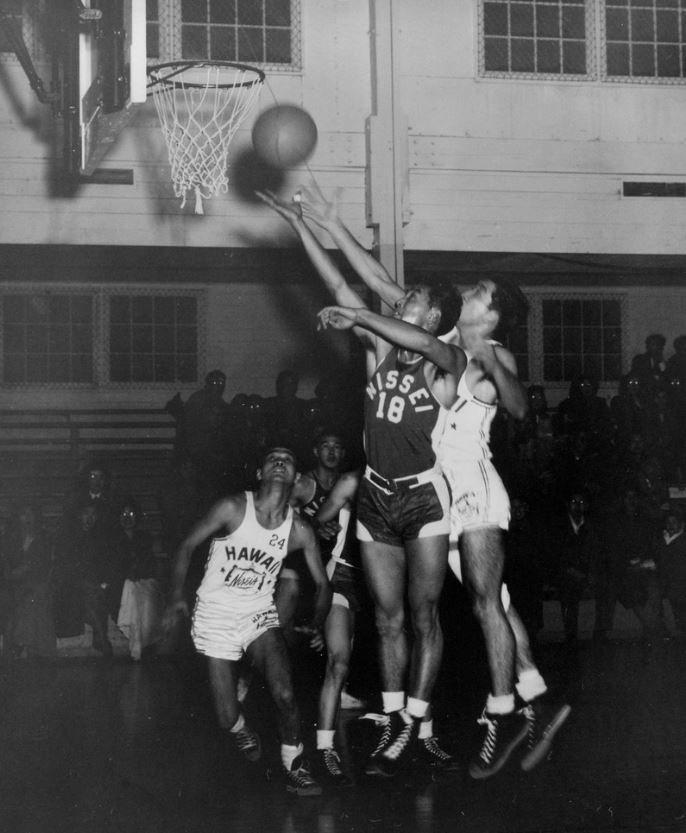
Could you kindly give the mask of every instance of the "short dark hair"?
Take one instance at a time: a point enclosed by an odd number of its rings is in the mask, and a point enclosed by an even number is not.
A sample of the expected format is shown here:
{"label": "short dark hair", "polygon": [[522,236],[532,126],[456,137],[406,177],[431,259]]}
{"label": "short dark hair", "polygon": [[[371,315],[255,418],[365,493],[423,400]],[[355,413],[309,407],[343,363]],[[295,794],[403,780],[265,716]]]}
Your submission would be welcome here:
{"label": "short dark hair", "polygon": [[205,384],[212,384],[216,382],[226,382],[226,374],[222,371],[217,369],[211,371],[206,375],[205,380]]}
{"label": "short dark hair", "polygon": [[519,286],[510,279],[505,277],[497,277],[492,279],[495,286],[491,298],[491,308],[496,310],[500,316],[494,336],[499,339],[505,338],[517,325],[522,323],[526,320],[529,309],[529,303]]}
{"label": "short dark hair", "polygon": [[462,305],[462,299],[460,294],[452,283],[445,281],[441,281],[435,284],[420,284],[427,288],[430,307],[439,309],[441,316],[435,335],[440,336],[451,330],[456,324],[460,314]]}
{"label": "short dark hair", "polygon": [[275,451],[284,451],[290,454],[297,469],[298,459],[297,455],[293,449],[285,445],[272,443],[265,446],[260,456],[259,463],[260,469],[263,465],[268,455]]}
{"label": "short dark hair", "polygon": [[645,338],[645,343],[646,347],[651,343],[659,344],[662,347],[664,347],[666,343],[666,339],[664,335],[660,333],[652,333]]}

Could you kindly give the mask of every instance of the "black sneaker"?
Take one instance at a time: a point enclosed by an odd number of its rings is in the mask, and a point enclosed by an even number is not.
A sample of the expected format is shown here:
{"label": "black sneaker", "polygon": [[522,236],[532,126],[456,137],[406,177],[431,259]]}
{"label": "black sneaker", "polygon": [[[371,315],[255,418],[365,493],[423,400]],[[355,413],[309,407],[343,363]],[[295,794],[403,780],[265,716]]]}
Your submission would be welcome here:
{"label": "black sneaker", "polygon": [[485,710],[478,722],[486,727],[486,735],[481,749],[478,755],[471,763],[469,767],[469,774],[476,779],[485,779],[497,773],[504,765],[513,751],[527,737],[528,725],[526,718],[520,712],[514,712],[507,714],[488,714]]}
{"label": "black sneaker", "polygon": [[418,721],[404,715],[404,710],[391,713],[378,744],[367,763],[365,771],[367,775],[391,777],[397,773],[401,766],[408,758],[417,734],[418,726]]}
{"label": "black sneaker", "polygon": [[352,786],[353,780],[345,773],[339,755],[335,749],[332,747],[316,751],[317,762],[317,772],[321,773],[322,779],[333,786],[344,787]]}
{"label": "black sneaker", "polygon": [[246,760],[254,763],[260,759],[262,750],[260,738],[258,734],[252,730],[245,724],[243,729],[231,733],[232,737],[237,748]]}
{"label": "black sneaker", "polygon": [[286,784],[286,790],[299,796],[303,797],[318,796],[322,794],[322,788],[315,780],[310,773],[307,764],[302,755],[299,755],[293,762],[290,770],[285,770]]}
{"label": "black sneaker", "polygon": [[416,745],[417,749],[417,757],[418,761],[434,770],[453,771],[457,769],[458,765],[453,755],[447,752],[440,746],[437,738],[434,736],[427,738],[419,739]]}
{"label": "black sneaker", "polygon": [[521,761],[521,768],[525,771],[530,771],[547,757],[555,736],[570,715],[571,707],[567,704],[553,708],[547,707],[542,703],[534,701],[525,706],[521,711],[527,722],[527,750]]}

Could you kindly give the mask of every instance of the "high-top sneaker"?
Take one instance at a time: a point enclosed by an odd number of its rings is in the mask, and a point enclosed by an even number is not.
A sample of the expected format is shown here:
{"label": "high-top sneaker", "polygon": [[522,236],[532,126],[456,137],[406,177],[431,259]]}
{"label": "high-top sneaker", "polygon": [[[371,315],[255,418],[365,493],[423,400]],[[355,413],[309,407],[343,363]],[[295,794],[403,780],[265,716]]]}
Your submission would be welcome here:
{"label": "high-top sneaker", "polygon": [[393,712],[389,715],[379,742],[368,762],[365,770],[366,774],[385,777],[393,777],[409,757],[418,731],[418,722],[410,717],[403,710]]}
{"label": "high-top sneaker", "polygon": [[524,771],[529,771],[539,764],[548,756],[555,736],[569,716],[572,707],[568,704],[553,707],[546,704],[537,699],[527,704],[521,711],[527,722],[527,750],[521,761],[521,766]]}
{"label": "high-top sneaker", "polygon": [[476,779],[485,779],[497,773],[504,765],[513,751],[527,737],[528,725],[526,718],[519,711],[506,714],[490,714],[484,711],[478,722],[486,727],[486,733],[481,750],[478,755],[471,763],[469,767],[469,774]]}
{"label": "high-top sneaker", "polygon": [[434,770],[453,771],[457,769],[458,765],[453,755],[444,750],[440,745],[437,737],[432,736],[427,738],[419,739],[416,745],[416,758],[423,764]]}
{"label": "high-top sneaker", "polygon": [[259,735],[250,729],[246,723],[242,729],[231,734],[235,745],[239,752],[250,762],[255,762],[259,760],[261,756],[261,743]]}
{"label": "high-top sneaker", "polygon": [[321,776],[322,780],[334,786],[345,787],[350,786],[354,783],[344,770],[338,753],[333,747],[329,748],[317,750],[316,755],[317,764],[316,771]]}
{"label": "high-top sneaker", "polygon": [[286,779],[286,790],[299,796],[303,797],[318,796],[322,794],[322,787],[315,781],[310,772],[307,764],[302,754],[295,758],[289,770],[284,770]]}

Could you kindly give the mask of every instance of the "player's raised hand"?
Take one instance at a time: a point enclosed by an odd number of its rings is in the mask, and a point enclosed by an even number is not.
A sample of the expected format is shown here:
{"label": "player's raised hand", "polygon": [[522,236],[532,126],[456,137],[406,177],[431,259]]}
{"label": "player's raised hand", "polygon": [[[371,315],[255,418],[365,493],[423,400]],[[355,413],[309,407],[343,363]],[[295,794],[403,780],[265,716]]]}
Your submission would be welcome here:
{"label": "player's raised hand", "polygon": [[258,190],[255,191],[256,196],[276,211],[281,216],[289,222],[293,223],[302,219],[302,214],[300,204],[297,200],[286,201],[279,198],[276,194],[266,189],[262,191]]}
{"label": "player's raised hand", "polygon": [[309,187],[301,187],[293,197],[300,204],[303,216],[311,220],[315,223],[325,228],[330,225],[338,222],[338,211],[337,200],[340,193],[340,189],[336,189],[336,200],[330,201],[326,199],[316,183],[313,182]]}
{"label": "player's raised hand", "polygon": [[328,325],[335,329],[342,330],[351,329],[357,323],[358,317],[358,310],[352,308],[336,306],[329,306],[322,309],[318,314],[319,323],[317,329],[325,329]]}

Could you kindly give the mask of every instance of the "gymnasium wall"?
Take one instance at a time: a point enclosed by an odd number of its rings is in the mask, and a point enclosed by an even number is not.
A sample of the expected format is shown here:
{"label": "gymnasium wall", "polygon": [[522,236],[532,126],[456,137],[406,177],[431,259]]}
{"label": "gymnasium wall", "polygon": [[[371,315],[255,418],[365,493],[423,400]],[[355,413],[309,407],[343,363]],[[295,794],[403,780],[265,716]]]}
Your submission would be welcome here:
{"label": "gymnasium wall", "polygon": [[[682,142],[686,132],[686,86],[477,79],[477,3],[432,0],[430,8],[409,0],[393,3],[398,106],[407,118],[409,179],[405,248],[423,250],[642,253],[685,253],[686,199],[626,198],[620,196],[623,179],[686,180]],[[230,194],[207,202],[205,217],[195,217],[192,204],[182,210],[171,190],[168,167],[153,105],[148,101],[114,147],[105,165],[134,168],[134,186],[84,186],[70,200],[53,196],[54,165],[49,107],[38,103],[16,61],[0,64],[0,196],[2,200],[1,242],[202,246],[251,246],[283,236],[283,225],[252,197],[252,187],[265,183],[251,161],[248,127],[238,132],[232,147]],[[321,136],[310,165],[312,174],[328,192],[339,187],[343,214],[367,245],[372,237],[365,225],[365,120],[371,108],[369,4],[339,0],[302,0],[303,72],[290,75],[273,73],[262,95],[261,107],[278,100],[301,103],[315,116]],[[311,175],[303,168],[272,184],[286,194]]]}

